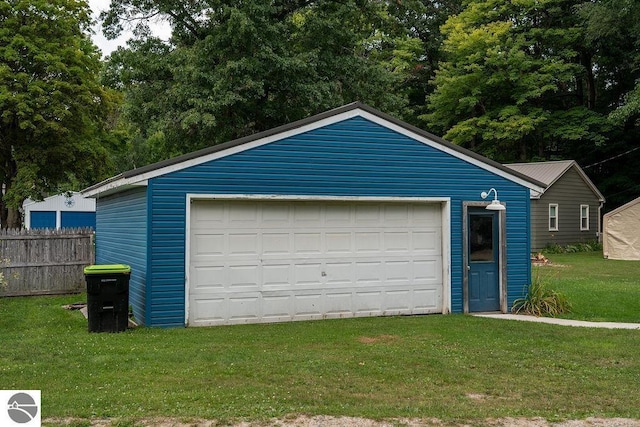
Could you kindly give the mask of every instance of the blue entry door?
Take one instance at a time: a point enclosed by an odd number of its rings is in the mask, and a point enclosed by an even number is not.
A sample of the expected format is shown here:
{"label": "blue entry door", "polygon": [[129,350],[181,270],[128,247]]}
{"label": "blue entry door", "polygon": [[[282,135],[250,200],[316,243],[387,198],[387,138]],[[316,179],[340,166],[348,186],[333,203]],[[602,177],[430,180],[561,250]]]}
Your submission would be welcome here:
{"label": "blue entry door", "polygon": [[468,264],[468,304],[469,312],[500,311],[499,272],[499,221],[498,212],[484,209],[470,209],[468,215],[468,252],[467,256]]}

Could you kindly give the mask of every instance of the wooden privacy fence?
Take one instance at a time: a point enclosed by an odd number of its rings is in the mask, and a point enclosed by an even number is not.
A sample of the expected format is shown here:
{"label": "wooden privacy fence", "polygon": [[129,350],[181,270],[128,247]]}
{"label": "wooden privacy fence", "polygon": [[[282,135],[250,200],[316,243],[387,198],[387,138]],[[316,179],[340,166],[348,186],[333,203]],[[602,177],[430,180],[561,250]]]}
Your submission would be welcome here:
{"label": "wooden privacy fence", "polygon": [[94,263],[94,234],[91,228],[76,229],[0,230],[0,296],[16,296],[73,293],[85,290],[84,267]]}

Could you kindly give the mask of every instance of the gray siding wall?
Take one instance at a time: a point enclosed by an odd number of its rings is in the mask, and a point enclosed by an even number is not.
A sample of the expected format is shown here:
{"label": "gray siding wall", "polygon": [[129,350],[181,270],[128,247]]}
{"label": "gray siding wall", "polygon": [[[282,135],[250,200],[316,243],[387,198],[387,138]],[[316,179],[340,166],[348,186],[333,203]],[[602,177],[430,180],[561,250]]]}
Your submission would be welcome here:
{"label": "gray siding wall", "polygon": [[[571,168],[543,194],[539,200],[532,200],[531,211],[532,245],[532,251],[538,251],[549,245],[565,245],[596,240],[598,236],[598,215],[600,202],[597,197],[575,169]],[[558,231],[549,231],[549,204],[558,204]],[[580,230],[580,205],[589,205],[589,230],[584,231]]]}
{"label": "gray siding wall", "polygon": [[139,323],[146,323],[146,306],[147,234],[147,205],[146,188],[141,188],[98,199],[97,204],[96,227],[96,264],[125,264],[130,265],[132,270],[130,279],[129,302],[133,308],[134,316]]}

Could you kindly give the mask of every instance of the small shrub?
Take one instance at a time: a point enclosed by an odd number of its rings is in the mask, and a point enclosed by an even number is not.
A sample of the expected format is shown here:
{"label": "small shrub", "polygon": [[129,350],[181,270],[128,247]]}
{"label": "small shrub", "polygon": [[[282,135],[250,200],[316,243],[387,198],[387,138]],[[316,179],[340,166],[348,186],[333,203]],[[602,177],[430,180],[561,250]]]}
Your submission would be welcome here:
{"label": "small shrub", "polygon": [[579,243],[570,244],[563,246],[556,244],[548,244],[542,251],[543,253],[548,254],[578,253],[579,252],[590,252],[602,250],[602,244],[594,240],[594,241]]}
{"label": "small shrub", "polygon": [[553,317],[571,311],[571,306],[568,300],[564,294],[554,291],[547,286],[547,283],[540,278],[538,270],[535,278],[528,287],[526,297],[515,300],[511,312],[517,314],[528,314],[538,316],[549,316]]}

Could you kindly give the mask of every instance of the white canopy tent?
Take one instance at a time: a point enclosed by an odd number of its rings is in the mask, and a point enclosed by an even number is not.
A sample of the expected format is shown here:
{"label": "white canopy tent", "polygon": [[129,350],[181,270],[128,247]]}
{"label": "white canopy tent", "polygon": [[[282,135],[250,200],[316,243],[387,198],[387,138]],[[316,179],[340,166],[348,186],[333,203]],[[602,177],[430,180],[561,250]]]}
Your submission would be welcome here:
{"label": "white canopy tent", "polygon": [[640,260],[640,197],[604,215],[603,220],[603,253],[605,258],[621,260]]}

